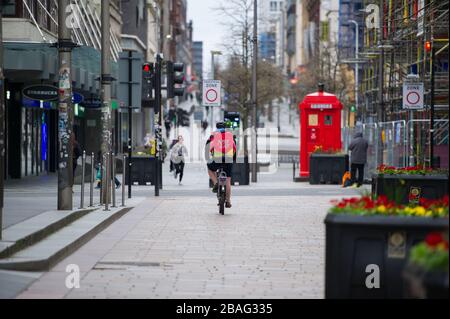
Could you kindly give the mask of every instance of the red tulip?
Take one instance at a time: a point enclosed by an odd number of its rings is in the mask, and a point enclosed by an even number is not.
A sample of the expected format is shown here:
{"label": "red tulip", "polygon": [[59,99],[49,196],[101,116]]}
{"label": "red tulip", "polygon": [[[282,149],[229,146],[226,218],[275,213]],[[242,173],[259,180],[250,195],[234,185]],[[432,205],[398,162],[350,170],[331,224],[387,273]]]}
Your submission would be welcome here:
{"label": "red tulip", "polygon": [[434,232],[427,235],[425,241],[427,245],[431,247],[435,247],[439,244],[443,242],[444,240],[441,233],[435,232]]}

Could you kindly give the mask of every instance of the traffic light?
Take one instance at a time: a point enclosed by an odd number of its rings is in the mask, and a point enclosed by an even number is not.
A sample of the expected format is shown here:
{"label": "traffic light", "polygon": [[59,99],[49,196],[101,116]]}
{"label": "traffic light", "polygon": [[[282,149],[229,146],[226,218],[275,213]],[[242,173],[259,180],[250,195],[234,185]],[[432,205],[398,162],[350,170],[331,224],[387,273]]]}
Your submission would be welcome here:
{"label": "traffic light", "polygon": [[184,96],[184,87],[176,87],[177,83],[178,85],[183,84],[184,80],[184,73],[183,75],[184,67],[184,63],[175,63],[167,60],[167,98],[173,98],[176,96]]}
{"label": "traffic light", "polygon": [[356,106],[355,105],[351,105],[350,108],[350,112],[354,113],[356,110]]}
{"label": "traffic light", "polygon": [[142,101],[150,101],[154,98],[152,93],[153,89],[153,84],[155,72],[153,63],[144,63],[142,67]]}
{"label": "traffic light", "polygon": [[180,108],[177,108],[177,116],[178,126],[181,126],[186,127],[190,126],[190,120],[189,113],[186,111]]}
{"label": "traffic light", "polygon": [[426,41],[425,44],[425,49],[427,52],[431,52],[432,48],[432,43],[430,41]]}

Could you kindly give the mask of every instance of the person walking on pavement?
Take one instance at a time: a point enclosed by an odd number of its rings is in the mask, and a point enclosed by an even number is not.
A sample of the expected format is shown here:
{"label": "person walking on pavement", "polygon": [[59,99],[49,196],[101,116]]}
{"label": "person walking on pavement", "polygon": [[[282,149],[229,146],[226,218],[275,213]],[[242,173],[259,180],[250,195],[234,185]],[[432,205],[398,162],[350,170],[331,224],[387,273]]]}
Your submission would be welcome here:
{"label": "person walking on pavement", "polygon": [[76,139],[75,135],[72,133],[71,137],[72,139],[73,150],[72,157],[73,162],[72,163],[73,165],[72,170],[73,168],[72,183],[72,187],[75,179],[75,172],[78,164],[78,160],[79,158],[82,154],[82,152],[78,142]]}
{"label": "person walking on pavement", "polygon": [[[175,174],[175,167],[171,157],[170,155],[170,173],[171,173]],[[174,146],[178,143],[178,139],[174,139],[174,141],[173,139],[170,145],[169,150],[171,153],[173,146]]]}
{"label": "person walking on pavement", "polygon": [[[362,133],[359,132],[354,135],[354,137],[349,146],[349,149],[351,152],[350,160],[351,164],[351,179],[353,186],[359,187],[362,186],[364,179],[364,167],[367,161],[368,141],[364,138]],[[356,180],[356,173],[358,173],[358,177]]]}
{"label": "person walking on pavement", "polygon": [[[97,182],[96,190],[101,188],[102,174],[101,167],[102,169],[102,155],[101,151],[98,151],[97,156],[96,164],[95,165],[97,172],[96,176]],[[118,180],[116,176],[114,176],[114,182],[117,190],[121,185],[121,182]],[[111,178],[112,180],[112,175]]]}
{"label": "person walking on pavement", "polygon": [[175,179],[179,176],[179,185],[181,185],[182,179],[184,174],[185,160],[185,156],[187,156],[187,149],[183,143],[184,141],[182,135],[178,136],[178,142],[172,147],[171,152],[171,157],[170,159],[173,164],[174,170],[175,168],[174,175]]}

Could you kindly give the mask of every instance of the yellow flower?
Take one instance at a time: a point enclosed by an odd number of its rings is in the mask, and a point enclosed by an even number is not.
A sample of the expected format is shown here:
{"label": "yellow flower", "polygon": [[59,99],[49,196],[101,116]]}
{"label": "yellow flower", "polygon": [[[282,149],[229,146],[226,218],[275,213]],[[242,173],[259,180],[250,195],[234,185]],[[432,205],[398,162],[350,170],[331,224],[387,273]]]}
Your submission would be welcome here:
{"label": "yellow flower", "polygon": [[425,214],[426,217],[432,217],[433,216],[433,212],[431,210],[427,210]]}
{"label": "yellow flower", "polygon": [[425,216],[426,212],[426,209],[425,208],[421,206],[417,206],[415,209],[415,211],[416,215],[421,216]]}
{"label": "yellow flower", "polygon": [[444,213],[444,208],[443,207],[439,207],[437,210],[437,212],[440,216],[441,215]]}
{"label": "yellow flower", "polygon": [[383,205],[381,205],[377,207],[377,212],[381,213],[385,213],[386,211],[386,207]]}
{"label": "yellow flower", "polygon": [[410,215],[415,211],[410,207],[409,206],[405,208],[404,211],[407,215]]}

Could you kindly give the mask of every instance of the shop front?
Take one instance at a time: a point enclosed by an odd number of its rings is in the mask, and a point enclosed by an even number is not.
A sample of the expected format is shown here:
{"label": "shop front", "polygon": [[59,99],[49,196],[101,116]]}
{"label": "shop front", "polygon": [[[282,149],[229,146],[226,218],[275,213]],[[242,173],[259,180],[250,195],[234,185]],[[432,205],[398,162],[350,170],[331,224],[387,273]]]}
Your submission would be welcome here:
{"label": "shop front", "polygon": [[[5,43],[5,71],[6,75],[5,88],[5,115],[6,154],[5,177],[14,179],[56,172],[57,168],[58,135],[57,66],[57,50],[47,44]],[[97,149],[101,141],[101,123],[100,118],[101,110],[91,101],[98,101],[100,85],[97,80],[100,72],[100,52],[90,47],[80,47],[73,50],[72,75],[72,81],[74,92],[73,106],[74,114],[74,130],[75,136],[81,147],[89,154]],[[114,76],[118,72],[117,63],[112,63]],[[113,84],[112,92],[114,97],[117,85]]]}

